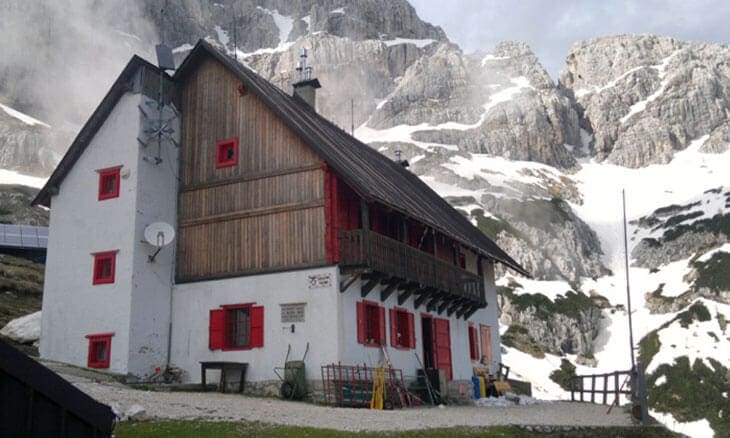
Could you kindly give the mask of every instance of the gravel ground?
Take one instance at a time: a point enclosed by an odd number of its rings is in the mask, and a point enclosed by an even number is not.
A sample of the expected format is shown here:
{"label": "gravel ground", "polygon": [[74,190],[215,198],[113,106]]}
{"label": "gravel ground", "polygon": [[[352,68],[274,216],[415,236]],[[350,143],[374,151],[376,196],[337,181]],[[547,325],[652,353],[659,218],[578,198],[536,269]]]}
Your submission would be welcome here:
{"label": "gravel ground", "polygon": [[388,411],[361,409],[325,407],[311,404],[212,392],[166,392],[135,390],[113,380],[83,370],[73,371],[66,367],[52,366],[52,368],[84,392],[122,412],[136,404],[142,406],[149,417],[161,419],[198,419],[231,421],[242,420],[352,431],[387,431],[459,426],[528,425],[581,427],[590,426],[631,426],[632,422],[628,413],[622,408],[615,409],[607,416],[607,406],[567,402],[545,402],[532,405],[518,405],[506,407],[482,406],[462,406],[426,407]]}

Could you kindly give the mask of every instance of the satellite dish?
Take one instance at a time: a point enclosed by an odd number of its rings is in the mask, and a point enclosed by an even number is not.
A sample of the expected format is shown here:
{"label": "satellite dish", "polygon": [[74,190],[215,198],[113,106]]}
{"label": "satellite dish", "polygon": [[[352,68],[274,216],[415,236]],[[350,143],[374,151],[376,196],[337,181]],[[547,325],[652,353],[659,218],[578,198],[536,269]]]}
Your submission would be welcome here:
{"label": "satellite dish", "polygon": [[155,247],[161,248],[169,244],[174,240],[175,234],[174,228],[170,224],[163,222],[156,222],[147,226],[144,231],[144,237],[146,242]]}

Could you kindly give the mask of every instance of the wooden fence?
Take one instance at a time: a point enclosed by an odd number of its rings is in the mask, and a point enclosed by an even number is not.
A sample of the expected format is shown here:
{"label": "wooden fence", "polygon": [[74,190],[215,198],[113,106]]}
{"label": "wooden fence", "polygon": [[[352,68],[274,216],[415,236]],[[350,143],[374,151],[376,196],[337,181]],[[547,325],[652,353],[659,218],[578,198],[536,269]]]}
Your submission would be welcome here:
{"label": "wooden fence", "polygon": [[631,397],[632,391],[628,382],[631,378],[632,370],[626,371],[616,371],[611,373],[573,376],[570,380],[571,401],[589,401],[592,403],[600,403],[606,405],[615,403],[618,404],[620,393]]}

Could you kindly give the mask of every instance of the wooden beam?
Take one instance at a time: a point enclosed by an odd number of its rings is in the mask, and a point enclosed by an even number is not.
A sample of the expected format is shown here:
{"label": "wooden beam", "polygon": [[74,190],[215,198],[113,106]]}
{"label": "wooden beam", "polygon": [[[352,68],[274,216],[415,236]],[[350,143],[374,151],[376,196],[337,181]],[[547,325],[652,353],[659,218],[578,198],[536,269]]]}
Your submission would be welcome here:
{"label": "wooden beam", "polygon": [[434,289],[427,287],[421,290],[419,297],[414,300],[414,308],[416,308],[420,307],[423,303],[434,291]]}
{"label": "wooden beam", "polygon": [[349,279],[345,282],[341,282],[340,285],[340,292],[343,293],[356,281],[359,275],[359,274],[356,273],[351,275]]}
{"label": "wooden beam", "polygon": [[471,310],[472,304],[468,302],[464,304],[457,310],[456,315],[456,317],[459,318],[463,316],[470,308]]}
{"label": "wooden beam", "polygon": [[390,281],[386,283],[387,287],[381,290],[381,301],[386,301],[389,296],[396,290],[400,283],[401,282],[395,279],[391,279]]}
{"label": "wooden beam", "polygon": [[436,303],[442,299],[443,297],[444,299],[444,295],[441,291],[441,293],[436,293],[431,300],[430,299],[426,306],[428,312],[436,309]]}
{"label": "wooden beam", "polygon": [[471,306],[473,307],[464,314],[464,319],[466,320],[476,312],[479,308],[479,306]]}
{"label": "wooden beam", "polygon": [[372,278],[367,281],[367,283],[361,286],[361,297],[364,298],[371,292],[374,287],[378,284],[379,280],[378,278]]}
{"label": "wooden beam", "polygon": [[443,300],[440,306],[438,306],[437,311],[437,312],[440,316],[444,311],[448,307],[452,304],[454,299],[457,299],[452,296],[451,295],[451,300],[447,298]]}
{"label": "wooden beam", "polygon": [[398,295],[398,303],[399,305],[403,305],[408,298],[412,295],[416,287],[412,286],[407,286],[405,287],[404,287],[402,292]]}
{"label": "wooden beam", "polygon": [[451,303],[451,304],[447,309],[447,316],[449,316],[450,317],[463,302],[463,300],[459,299],[458,299]]}
{"label": "wooden beam", "polygon": [[319,163],[309,164],[309,165],[294,167],[278,169],[272,171],[260,172],[249,172],[233,178],[218,179],[214,181],[202,183],[185,185],[180,190],[181,193],[205,189],[231,184],[275,177],[304,172],[319,170],[323,166]]}
{"label": "wooden beam", "polygon": [[241,211],[204,216],[197,218],[180,221],[179,226],[181,228],[216,222],[226,221],[251,217],[267,215],[278,213],[315,208],[320,207],[324,207],[324,199],[312,201],[296,203],[284,204],[274,206],[258,208]]}

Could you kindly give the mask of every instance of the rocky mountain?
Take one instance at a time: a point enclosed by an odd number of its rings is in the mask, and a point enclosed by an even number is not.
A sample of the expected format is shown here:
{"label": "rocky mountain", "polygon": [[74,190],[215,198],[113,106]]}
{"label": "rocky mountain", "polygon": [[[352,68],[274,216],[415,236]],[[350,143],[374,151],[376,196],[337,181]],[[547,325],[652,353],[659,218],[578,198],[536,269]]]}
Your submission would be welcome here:
{"label": "rocky mountain", "polygon": [[[728,413],[716,408],[718,400],[727,404],[730,339],[725,331],[730,314],[730,250],[728,169],[730,165],[730,48],[722,45],[685,42],[659,36],[619,35],[576,43],[568,54],[566,67],[555,84],[526,44],[506,41],[483,53],[465,53],[437,27],[423,21],[406,1],[364,0],[223,0],[215,2],[168,0],[163,11],[155,2],[125,2],[114,20],[109,6],[90,7],[101,21],[109,22],[114,36],[92,34],[107,45],[107,59],[118,59],[118,67],[91,72],[73,69],[78,82],[104,74],[110,83],[132,51],[139,51],[164,38],[181,60],[199,37],[207,38],[286,91],[298,77],[295,69],[302,49],[309,49],[309,62],[323,86],[317,95],[318,111],[393,159],[398,150],[411,164],[410,168],[532,273],[535,279],[516,278],[510,272],[498,271],[504,346],[503,360],[512,365],[515,375],[532,381],[535,393],[542,397],[567,397],[563,389],[549,378],[558,369],[584,374],[628,368],[627,319],[619,187],[628,188],[630,275],[635,335],[652,384],[652,414],[679,429],[685,425],[722,434],[728,427]],[[12,111],[0,111],[0,168],[46,176],[58,158],[47,148],[62,131],[29,122],[17,109],[48,121],[54,126],[78,126],[104,92],[104,87],[86,87],[102,91],[56,109],[45,100],[64,101],[52,88],[36,94],[24,86],[33,66],[8,65],[10,57],[0,57],[0,102]],[[53,17],[70,18],[53,6],[28,15],[50,22],[49,32],[33,44],[49,44],[60,37],[62,26]],[[679,374],[720,385],[704,403],[693,399],[691,387],[678,386]],[[80,40],[88,37],[75,25]]]}
{"label": "rocky mountain", "polygon": [[668,37],[623,35],[615,37],[600,38],[575,44],[567,58],[567,67],[560,75],[561,89],[575,100],[581,126],[592,138],[587,145],[598,159],[633,168],[669,162],[676,151],[685,149],[691,141],[705,135],[710,135],[710,140],[704,147],[707,152],[724,153],[730,140],[730,47],[713,44],[682,42]]}

